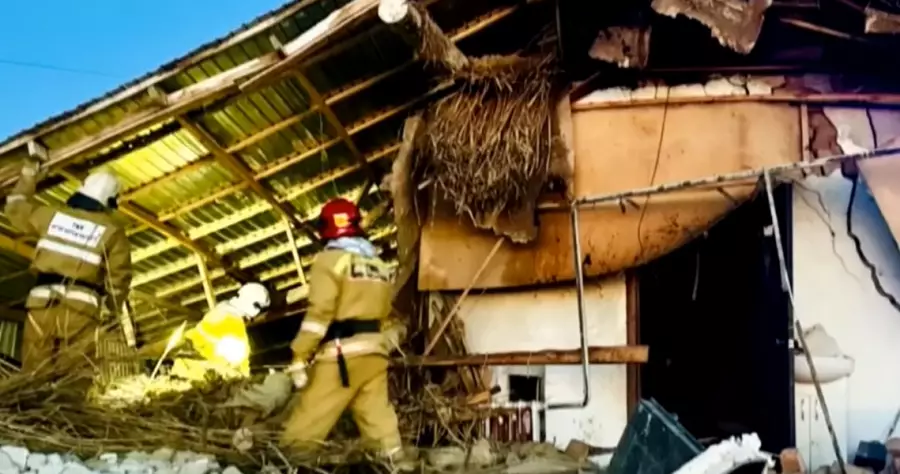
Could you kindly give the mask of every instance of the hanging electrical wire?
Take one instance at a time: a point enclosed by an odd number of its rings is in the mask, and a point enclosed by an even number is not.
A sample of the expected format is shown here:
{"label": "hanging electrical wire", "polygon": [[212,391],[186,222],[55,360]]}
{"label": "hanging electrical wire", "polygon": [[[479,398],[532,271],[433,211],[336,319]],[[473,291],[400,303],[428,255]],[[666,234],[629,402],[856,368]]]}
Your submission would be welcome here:
{"label": "hanging electrical wire", "polygon": [[71,68],[47,64],[32,62],[0,58],[0,65],[4,65],[23,68],[37,69],[74,74],[88,75],[95,76],[119,79],[123,79],[123,76],[98,71],[76,68]]}

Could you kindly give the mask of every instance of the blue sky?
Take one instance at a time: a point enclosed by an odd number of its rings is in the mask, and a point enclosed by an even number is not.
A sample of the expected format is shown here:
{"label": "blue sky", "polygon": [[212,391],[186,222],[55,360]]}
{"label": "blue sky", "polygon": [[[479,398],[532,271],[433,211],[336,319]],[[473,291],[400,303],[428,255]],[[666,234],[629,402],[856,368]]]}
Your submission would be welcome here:
{"label": "blue sky", "polygon": [[44,0],[39,2],[7,1],[0,9],[0,140],[47,118],[81,104],[235,29],[259,15],[284,4],[287,0],[95,0]]}

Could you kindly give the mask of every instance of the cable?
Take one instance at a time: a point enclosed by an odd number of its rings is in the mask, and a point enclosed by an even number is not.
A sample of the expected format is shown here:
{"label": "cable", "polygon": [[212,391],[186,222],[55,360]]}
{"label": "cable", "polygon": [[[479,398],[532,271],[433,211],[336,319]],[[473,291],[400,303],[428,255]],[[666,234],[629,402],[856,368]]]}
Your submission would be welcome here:
{"label": "cable", "polygon": [[5,59],[0,58],[0,65],[5,65],[24,68],[39,69],[58,72],[63,72],[73,74],[78,74],[95,76],[119,79],[123,78],[122,76],[96,71],[64,67],[30,62]]}
{"label": "cable", "polygon": [[[863,251],[861,240],[855,233],[852,226],[853,209],[859,182],[859,174],[857,169],[857,174],[853,177],[851,190],[846,212],[846,230],[848,235],[853,241],[859,258],[869,271],[871,279],[875,288],[879,295],[886,299],[899,313],[900,311],[900,303],[895,296],[887,292],[878,276],[876,267],[866,256]],[[866,113],[873,138],[874,148],[878,145],[877,135],[871,115],[870,111],[867,107]]]}

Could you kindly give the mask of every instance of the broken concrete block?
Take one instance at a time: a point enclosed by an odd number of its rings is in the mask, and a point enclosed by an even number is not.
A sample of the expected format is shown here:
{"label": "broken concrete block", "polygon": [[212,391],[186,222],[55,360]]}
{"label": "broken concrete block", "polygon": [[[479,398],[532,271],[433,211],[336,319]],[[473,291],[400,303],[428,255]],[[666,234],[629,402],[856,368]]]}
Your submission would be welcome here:
{"label": "broken concrete block", "polygon": [[427,453],[427,463],[439,470],[443,470],[455,466],[461,466],[464,464],[466,457],[466,452],[462,448],[454,447],[435,448]]}
{"label": "broken concrete block", "polygon": [[779,456],[783,474],[800,474],[806,472],[806,467],[801,455],[795,448],[787,448],[781,451]]}
{"label": "broken concrete block", "polygon": [[29,470],[36,471],[47,463],[47,457],[45,454],[37,453],[33,453],[28,456],[26,463],[26,468]]}
{"label": "broken concrete block", "polygon": [[48,462],[38,469],[37,472],[39,474],[61,474],[65,468],[65,465],[61,463],[50,463]]}
{"label": "broken concrete block", "polygon": [[199,459],[197,460],[190,461],[181,465],[178,471],[178,474],[205,474],[211,470],[210,462],[206,459]]}
{"label": "broken concrete block", "polygon": [[158,460],[167,462],[171,462],[174,456],[175,452],[172,448],[160,448],[153,452],[151,456],[154,460]]}
{"label": "broken concrete block", "polygon": [[29,455],[29,451],[25,448],[14,446],[3,446],[1,449],[18,468],[22,469],[26,469],[27,460]]}
{"label": "broken concrete block", "polygon": [[485,439],[480,439],[472,446],[468,455],[468,465],[479,467],[487,467],[493,465],[495,462],[496,456],[489,441]]}
{"label": "broken concrete block", "polygon": [[591,446],[579,440],[572,439],[568,444],[564,452],[573,459],[577,461],[583,461],[588,458],[590,454]]}
{"label": "broken concrete block", "polygon": [[237,467],[233,466],[229,466],[221,473],[224,474],[242,474],[242,473]]}
{"label": "broken concrete block", "polygon": [[11,457],[4,452],[0,452],[0,469],[18,469],[18,466],[14,462]]}
{"label": "broken concrete block", "polygon": [[93,471],[88,468],[80,463],[70,462],[66,463],[64,469],[62,470],[62,474],[93,474]]}

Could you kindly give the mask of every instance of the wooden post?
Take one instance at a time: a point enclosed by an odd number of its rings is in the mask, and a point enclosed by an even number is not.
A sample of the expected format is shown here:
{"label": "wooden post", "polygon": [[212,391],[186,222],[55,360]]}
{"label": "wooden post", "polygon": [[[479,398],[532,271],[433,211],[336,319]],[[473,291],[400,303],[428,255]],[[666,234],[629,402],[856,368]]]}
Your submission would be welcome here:
{"label": "wooden post", "polygon": [[284,224],[291,249],[292,256],[302,285],[306,285],[307,282],[300,257],[296,242],[291,225],[290,221],[286,216],[282,219]]}
{"label": "wooden post", "polygon": [[198,268],[200,274],[205,296],[210,310],[214,308],[216,304],[216,300],[212,286],[207,265],[203,258],[199,253],[196,256]]}
{"label": "wooden post", "polygon": [[379,18],[402,36],[412,46],[425,61],[439,64],[445,67],[451,72],[460,71],[469,65],[469,60],[442,31],[425,10],[413,4],[407,0],[381,0],[378,9]]}

